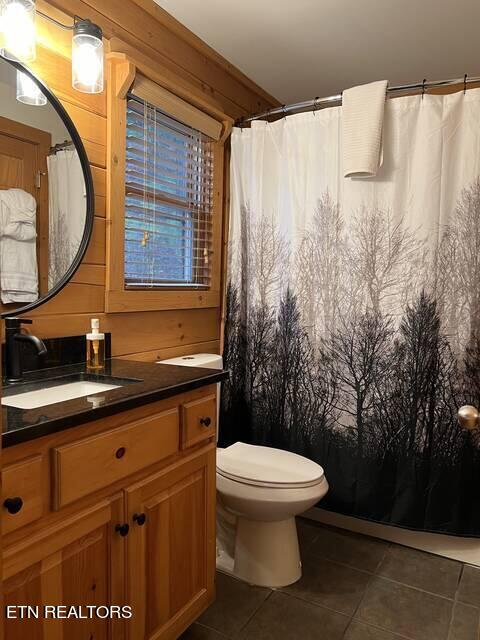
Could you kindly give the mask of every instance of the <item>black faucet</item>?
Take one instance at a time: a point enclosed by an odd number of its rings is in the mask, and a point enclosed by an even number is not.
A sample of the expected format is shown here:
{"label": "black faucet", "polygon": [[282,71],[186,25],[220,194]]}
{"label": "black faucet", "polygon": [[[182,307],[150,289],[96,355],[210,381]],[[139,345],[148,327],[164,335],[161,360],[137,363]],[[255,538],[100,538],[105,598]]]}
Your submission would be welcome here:
{"label": "black faucet", "polygon": [[22,380],[22,368],[20,346],[19,342],[30,342],[36,349],[38,356],[42,357],[46,355],[47,349],[43,341],[39,338],[33,335],[21,332],[21,324],[32,324],[32,320],[15,317],[7,317],[5,320],[5,377],[7,383],[14,383]]}

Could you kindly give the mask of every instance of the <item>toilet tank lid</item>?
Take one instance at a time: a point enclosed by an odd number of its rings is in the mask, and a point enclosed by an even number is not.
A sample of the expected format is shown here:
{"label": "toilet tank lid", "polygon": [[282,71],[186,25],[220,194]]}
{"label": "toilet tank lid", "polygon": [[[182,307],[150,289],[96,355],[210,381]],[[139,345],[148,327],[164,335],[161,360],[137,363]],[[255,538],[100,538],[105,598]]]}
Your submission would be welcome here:
{"label": "toilet tank lid", "polygon": [[292,487],[296,486],[301,487],[310,486],[319,482],[324,477],[324,471],[322,467],[313,461],[294,453],[273,448],[237,442],[229,447],[217,451],[217,469],[219,473],[228,477],[253,484],[283,487],[287,486]]}
{"label": "toilet tank lid", "polygon": [[203,353],[195,354],[181,356],[159,361],[156,363],[175,365],[180,366],[201,367],[215,369],[223,369],[223,357],[217,354]]}

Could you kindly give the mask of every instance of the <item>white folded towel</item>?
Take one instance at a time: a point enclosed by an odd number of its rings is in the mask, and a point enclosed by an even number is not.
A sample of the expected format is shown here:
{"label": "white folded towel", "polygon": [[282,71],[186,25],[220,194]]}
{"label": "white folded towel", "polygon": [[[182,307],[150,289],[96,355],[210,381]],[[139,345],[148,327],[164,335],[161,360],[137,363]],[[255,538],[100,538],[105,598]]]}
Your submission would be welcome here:
{"label": "white folded towel", "polygon": [[382,134],[386,92],[388,82],[384,80],[354,87],[343,91],[342,98],[342,134],[343,168],[344,177],[374,177],[383,161],[382,146]]}
{"label": "white folded towel", "polygon": [[32,195],[21,189],[0,190],[0,279],[1,299],[3,303],[30,302],[38,299],[38,269],[36,251],[36,202]]}

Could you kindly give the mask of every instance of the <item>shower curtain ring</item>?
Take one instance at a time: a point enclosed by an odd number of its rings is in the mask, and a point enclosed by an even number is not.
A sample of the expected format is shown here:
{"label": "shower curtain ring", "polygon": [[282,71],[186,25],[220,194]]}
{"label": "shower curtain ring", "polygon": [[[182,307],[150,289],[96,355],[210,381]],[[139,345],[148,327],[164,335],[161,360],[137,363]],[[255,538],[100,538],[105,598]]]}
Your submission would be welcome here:
{"label": "shower curtain ring", "polygon": [[464,87],[463,91],[464,95],[466,94],[467,86],[467,77],[468,77],[466,73],[464,76]]}
{"label": "shower curtain ring", "polygon": [[423,99],[425,94],[426,88],[426,83],[427,79],[425,78],[424,77],[422,84],[422,101]]}
{"label": "shower curtain ring", "polygon": [[286,119],[286,106],[284,103],[282,106],[283,116],[283,118]]}
{"label": "shower curtain ring", "polygon": [[313,114],[315,117],[316,111],[319,108],[318,103],[320,99],[318,96],[313,99]]}

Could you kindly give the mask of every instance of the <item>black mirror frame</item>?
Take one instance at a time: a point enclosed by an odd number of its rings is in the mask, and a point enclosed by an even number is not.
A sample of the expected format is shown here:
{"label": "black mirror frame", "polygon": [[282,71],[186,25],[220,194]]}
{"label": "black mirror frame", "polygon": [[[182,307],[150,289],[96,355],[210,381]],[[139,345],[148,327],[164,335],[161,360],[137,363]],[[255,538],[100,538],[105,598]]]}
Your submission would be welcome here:
{"label": "black mirror frame", "polygon": [[79,156],[85,182],[86,196],[86,213],[85,226],[78,251],[71,265],[61,280],[47,293],[33,302],[1,314],[2,319],[11,316],[30,312],[54,297],[66,286],[80,266],[89,244],[93,230],[94,216],[94,191],[92,175],[87,155],[80,136],[70,117],[58,99],[42,81],[34,75],[32,71],[21,63],[0,56],[1,59],[26,75],[39,87],[62,120],[71,137]]}

